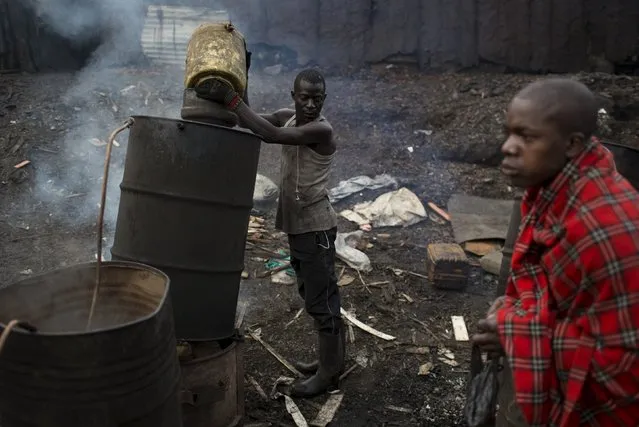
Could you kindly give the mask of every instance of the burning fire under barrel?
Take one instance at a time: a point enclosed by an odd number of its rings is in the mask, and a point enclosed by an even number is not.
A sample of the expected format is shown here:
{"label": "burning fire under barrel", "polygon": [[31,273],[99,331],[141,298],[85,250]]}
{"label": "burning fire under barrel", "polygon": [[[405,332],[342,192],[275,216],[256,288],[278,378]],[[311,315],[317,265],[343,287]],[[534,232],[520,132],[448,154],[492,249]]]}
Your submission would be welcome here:
{"label": "burning fire under barrel", "polygon": [[172,284],[171,293],[182,379],[180,394],[184,423],[188,427],[228,427],[241,425],[244,413],[244,377],[242,359],[242,336],[235,328],[235,317],[242,271],[244,267],[244,253],[258,164],[261,140],[253,133],[235,128],[238,118],[221,107],[195,97],[193,86],[212,75],[226,79],[241,93],[245,93],[247,84],[246,44],[242,35],[229,24],[203,24],[194,31],[187,49],[184,101],[180,120],[155,117],[136,117],[130,131],[112,254],[113,259],[143,263],[159,269],[169,276]]}

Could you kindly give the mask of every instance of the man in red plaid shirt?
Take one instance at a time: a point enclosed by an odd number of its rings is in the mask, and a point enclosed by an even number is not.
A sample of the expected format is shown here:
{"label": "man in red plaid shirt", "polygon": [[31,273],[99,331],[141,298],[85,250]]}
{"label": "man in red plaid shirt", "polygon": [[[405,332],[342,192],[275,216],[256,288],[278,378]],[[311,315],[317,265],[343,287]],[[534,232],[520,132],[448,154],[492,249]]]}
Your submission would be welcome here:
{"label": "man in red plaid shirt", "polygon": [[504,355],[503,377],[511,380],[514,387],[514,408],[499,408],[518,418],[505,421],[505,425],[546,426],[639,426],[639,196],[631,184],[616,171],[611,153],[591,136],[596,128],[598,106],[594,96],[583,84],[567,79],[549,79],[530,84],[514,98],[508,109],[506,128],[508,136],[502,148],[505,157],[501,169],[514,185],[527,189],[522,204],[522,222],[514,250],[506,295],[495,303],[473,339],[483,350]]}

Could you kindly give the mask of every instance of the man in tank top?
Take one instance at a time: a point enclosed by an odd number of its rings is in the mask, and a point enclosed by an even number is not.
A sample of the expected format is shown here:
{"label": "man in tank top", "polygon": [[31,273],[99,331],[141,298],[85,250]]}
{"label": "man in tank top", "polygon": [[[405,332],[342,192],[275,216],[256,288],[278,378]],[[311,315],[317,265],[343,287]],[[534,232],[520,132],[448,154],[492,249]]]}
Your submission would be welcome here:
{"label": "man in tank top", "polygon": [[313,375],[292,385],[287,393],[295,397],[311,397],[325,392],[336,387],[344,366],[344,330],[340,313],[340,300],[335,271],[335,245],[337,218],[328,198],[327,185],[329,173],[336,150],[332,127],[321,113],[326,94],[326,83],[321,73],[312,68],[298,73],[291,94],[295,104],[295,110],[281,109],[271,114],[261,115],[254,112],[230,86],[220,80],[212,79],[196,89],[198,96],[224,105],[238,116],[243,127],[250,129],[267,143],[282,145],[281,173],[281,186],[276,219],[276,227],[288,234],[292,265],[297,275],[299,292],[305,302],[306,311],[314,318],[319,338],[319,360],[311,363],[297,363],[296,367],[302,372]]}

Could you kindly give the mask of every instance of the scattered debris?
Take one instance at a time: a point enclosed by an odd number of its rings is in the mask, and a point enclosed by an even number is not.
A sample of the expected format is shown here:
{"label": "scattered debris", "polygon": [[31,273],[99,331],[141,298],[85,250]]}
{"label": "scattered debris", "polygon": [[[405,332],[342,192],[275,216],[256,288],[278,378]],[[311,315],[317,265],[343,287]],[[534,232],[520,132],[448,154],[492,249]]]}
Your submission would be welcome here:
{"label": "scattered debris", "polygon": [[438,288],[450,290],[459,290],[463,289],[467,286],[470,269],[469,261],[463,249],[459,245],[455,244],[438,243],[429,245],[427,250],[428,256],[428,273],[429,279],[433,285]]}
{"label": "scattered debris", "polygon": [[351,343],[351,344],[355,342],[355,335],[353,325],[350,323],[348,323],[349,342]]}
{"label": "scattered debris", "polygon": [[362,271],[367,272],[372,270],[372,265],[368,256],[365,253],[355,248],[363,236],[362,230],[349,233],[337,233],[335,244],[336,252],[336,256],[344,262],[350,267],[358,271]]}
{"label": "scattered debris", "polygon": [[295,277],[290,275],[286,269],[283,270],[273,274],[271,277],[271,283],[280,285],[284,285],[288,286],[292,285],[296,283],[296,279]]}
{"label": "scattered debris", "polygon": [[418,373],[418,375],[423,376],[429,375],[434,366],[433,363],[429,362],[426,363],[421,365],[420,365]]}
{"label": "scattered debris", "polygon": [[267,343],[260,338],[261,330],[259,329],[255,331],[250,331],[249,334],[252,338],[258,342],[273,356],[285,367],[291,372],[300,378],[304,377],[302,373],[300,372],[293,366],[282,356],[277,352]]}
{"label": "scattered debris", "polygon": [[514,206],[514,201],[508,200],[491,199],[461,194],[455,194],[448,200],[448,211],[451,216],[451,223],[455,240],[459,244],[469,241],[484,240],[505,240],[509,226],[511,214]]}
{"label": "scattered debris", "polygon": [[343,399],[344,395],[343,393],[336,394],[330,395],[326,402],[322,407],[316,417],[313,421],[311,421],[310,425],[316,427],[325,427],[329,425],[332,421],[340,406]]}
{"label": "scattered debris", "polygon": [[289,256],[283,251],[277,252],[255,243],[250,241],[245,242],[249,246],[261,251],[265,253],[267,253],[279,259],[285,259]]}
{"label": "scattered debris", "polygon": [[400,269],[396,268],[391,268],[391,269],[395,275],[400,276],[403,274],[406,274],[421,278],[423,279],[430,280],[428,276],[415,272]]}
{"label": "scattered debris", "polygon": [[349,313],[343,308],[341,308],[341,314],[350,322],[354,325],[363,330],[379,338],[389,341],[395,340],[396,337],[380,332],[356,319],[353,315]]}
{"label": "scattered debris", "polygon": [[410,414],[414,412],[413,411],[412,409],[395,406],[391,405],[387,405],[386,408],[387,409],[398,412],[406,413]]}
{"label": "scattered debris", "polygon": [[357,272],[360,282],[365,289],[366,289],[369,294],[373,294],[372,293],[368,287],[362,276],[361,272],[358,269]]}
{"label": "scattered debris", "polygon": [[430,348],[428,347],[410,347],[405,350],[406,353],[411,354],[421,355],[425,355],[430,353]]}
{"label": "scattered debris", "polygon": [[600,108],[598,112],[597,126],[599,133],[604,136],[608,136],[612,134],[612,131],[610,127],[610,124],[612,121],[610,116],[604,108]]}
{"label": "scattered debris", "polygon": [[395,189],[398,185],[397,181],[391,176],[387,174],[381,174],[383,175],[378,175],[373,178],[364,175],[355,177],[342,181],[335,187],[329,190],[329,197],[331,204],[365,190],[375,190],[388,187]]}
{"label": "scattered debris", "polygon": [[285,406],[287,411],[291,416],[297,427],[308,427],[308,424],[305,418],[293,400],[293,399],[286,395],[281,393],[278,389],[278,387],[283,386],[290,386],[294,381],[294,379],[287,377],[280,377],[276,380],[271,393],[271,397],[274,401],[283,397],[285,401]]}
{"label": "scattered debris", "polygon": [[[257,240],[261,239],[266,232],[265,225],[265,221],[263,218],[255,216],[250,216],[249,222],[248,233],[249,238],[253,240]],[[267,252],[274,252],[269,249],[264,248],[247,241],[247,244],[251,243],[256,247],[266,251]],[[274,254],[279,255],[279,252]]]}
{"label": "scattered debris", "polygon": [[32,162],[28,160],[25,160],[19,163],[14,166],[14,169],[20,169],[30,164]]}
{"label": "scattered debris", "polygon": [[500,251],[495,251],[491,253],[484,256],[480,260],[480,265],[484,271],[485,271],[496,276],[500,274],[501,265],[503,258],[503,253]]}
{"label": "scattered debris", "polygon": [[339,381],[342,381],[356,369],[360,366],[364,367],[366,367],[359,364],[360,363],[356,363],[353,365],[348,369],[339,377]]}
{"label": "scattered debris", "polygon": [[285,328],[287,328],[295,322],[301,315],[304,311],[304,308],[300,308],[292,320],[288,322],[285,326]]}
{"label": "scattered debris", "polygon": [[455,355],[448,349],[444,348],[440,348],[438,351],[438,355],[441,357],[437,358],[442,362],[450,366],[455,367],[459,365],[459,364],[455,359]]}
{"label": "scattered debris", "polygon": [[491,253],[501,249],[503,241],[497,240],[478,240],[474,241],[469,241],[464,243],[464,250],[478,256],[484,256]]}
{"label": "scattered debris", "polygon": [[466,325],[463,316],[452,316],[451,317],[455,339],[458,341],[469,341],[469,337]]}
{"label": "scattered debris", "polygon": [[281,258],[272,258],[268,260],[265,264],[266,271],[262,273],[257,277],[262,278],[269,276],[272,276],[283,271],[289,276],[294,277],[295,273],[290,263],[290,256],[285,256],[283,251],[280,251]]}
{"label": "scattered debris", "polygon": [[355,281],[355,278],[352,276],[345,274],[338,280],[338,286],[343,287],[343,286],[347,286]]}
{"label": "scattered debris", "polygon": [[259,384],[251,375],[247,375],[247,377],[248,381],[252,384],[256,391],[264,400],[268,401],[269,399],[268,395],[267,395],[263,389]]}
{"label": "scattered debris", "polygon": [[405,293],[401,293],[401,294],[406,300],[407,301],[412,304],[413,302],[414,304],[414,299],[409,296],[409,295]]}
{"label": "scattered debris", "polygon": [[339,214],[348,220],[360,225],[370,224],[375,227],[390,227],[401,226],[406,227],[420,222],[428,216],[423,205],[417,196],[412,192],[406,188],[402,188],[396,191],[383,194],[374,201],[361,203],[356,205],[350,210],[344,210]]}
{"label": "scattered debris", "polygon": [[442,218],[450,222],[451,218],[449,214],[432,202],[428,202],[427,205]]}
{"label": "scattered debris", "polygon": [[273,181],[266,177],[260,174],[257,174],[253,196],[253,201],[255,205],[263,206],[272,203],[276,201],[279,194],[279,188]]}
{"label": "scattered debris", "polygon": [[369,224],[363,224],[359,226],[360,230],[365,231],[363,232],[368,232],[372,231],[372,226]]}

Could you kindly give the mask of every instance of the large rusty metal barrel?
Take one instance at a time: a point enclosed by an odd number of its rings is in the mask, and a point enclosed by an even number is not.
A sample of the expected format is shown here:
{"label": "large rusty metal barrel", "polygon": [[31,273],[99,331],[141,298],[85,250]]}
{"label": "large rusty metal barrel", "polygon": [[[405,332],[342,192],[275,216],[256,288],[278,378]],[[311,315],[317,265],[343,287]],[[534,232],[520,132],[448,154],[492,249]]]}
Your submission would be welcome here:
{"label": "large rusty metal barrel", "polygon": [[17,319],[29,323],[38,329],[35,333],[15,328],[9,332],[0,356],[0,424],[5,427],[182,427],[179,393],[180,369],[175,344],[175,337],[169,293],[169,278],[159,270],[139,264],[119,262],[104,262],[102,266],[102,278],[91,330],[86,329],[95,283],[96,263],[79,265],[23,280],[0,290],[0,312],[3,330],[11,319]]}
{"label": "large rusty metal barrel", "polygon": [[136,116],[129,135],[114,242],[111,252],[114,259],[137,261],[159,268],[171,278],[171,288],[177,339],[201,341],[224,339],[234,334],[234,322],[241,275],[244,268],[244,253],[256,176],[261,140],[251,132],[201,123],[154,117]]}

